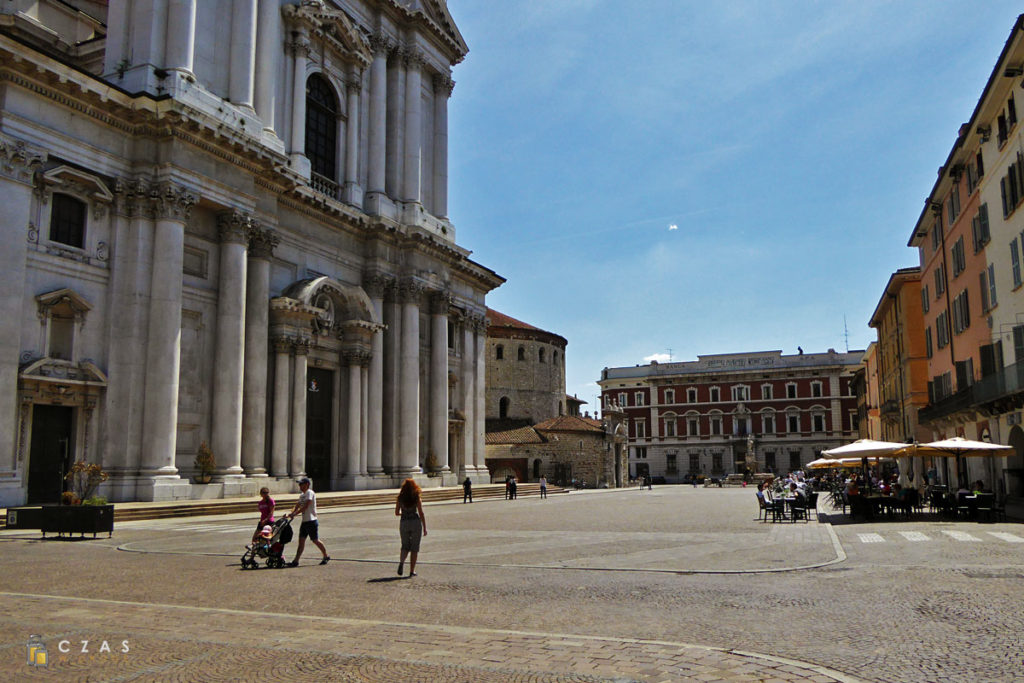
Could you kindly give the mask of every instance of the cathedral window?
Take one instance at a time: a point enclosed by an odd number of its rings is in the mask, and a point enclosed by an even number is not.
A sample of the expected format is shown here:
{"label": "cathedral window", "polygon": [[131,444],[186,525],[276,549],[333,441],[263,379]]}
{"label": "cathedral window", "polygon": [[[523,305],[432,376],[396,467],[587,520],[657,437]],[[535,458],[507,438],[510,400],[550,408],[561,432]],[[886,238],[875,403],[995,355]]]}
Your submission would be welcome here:
{"label": "cathedral window", "polygon": [[338,103],[333,89],[323,76],[313,74],[307,81],[306,95],[307,99],[306,104],[305,153],[310,162],[312,172],[332,181],[336,181],[338,128]]}
{"label": "cathedral window", "polygon": [[86,217],[86,204],[72,196],[60,193],[53,193],[49,237],[51,241],[78,248],[84,248],[84,241]]}
{"label": "cathedral window", "polygon": [[503,360],[503,351],[504,353],[503,345],[497,345],[496,350],[496,360]]}

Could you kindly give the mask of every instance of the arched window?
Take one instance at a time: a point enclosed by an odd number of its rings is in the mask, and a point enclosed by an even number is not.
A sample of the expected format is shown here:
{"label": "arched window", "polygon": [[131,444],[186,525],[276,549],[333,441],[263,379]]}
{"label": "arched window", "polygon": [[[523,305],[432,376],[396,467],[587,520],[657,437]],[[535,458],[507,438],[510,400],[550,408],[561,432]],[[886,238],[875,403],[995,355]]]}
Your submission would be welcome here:
{"label": "arched window", "polygon": [[77,248],[84,248],[84,237],[86,217],[86,204],[72,196],[60,193],[53,193],[52,200],[49,240]]}
{"label": "arched window", "polygon": [[498,344],[496,348],[496,360],[503,360],[503,345]]}
{"label": "arched window", "polygon": [[521,346],[518,349],[518,360],[523,361],[525,360],[525,348]]}
{"label": "arched window", "polygon": [[541,461],[539,458],[534,460],[533,465],[533,476],[534,480],[539,479],[540,475],[541,465]]}
{"label": "arched window", "polygon": [[336,180],[337,141],[338,123],[338,103],[333,89],[323,76],[315,74],[307,79],[306,101],[305,153],[310,162],[312,172],[332,181]]}
{"label": "arched window", "polygon": [[544,363],[545,361],[545,353],[543,348],[540,348],[538,352],[538,359],[540,363]]}
{"label": "arched window", "polygon": [[499,418],[503,419],[508,417],[509,408],[510,404],[510,399],[507,397],[502,397],[499,402]]}

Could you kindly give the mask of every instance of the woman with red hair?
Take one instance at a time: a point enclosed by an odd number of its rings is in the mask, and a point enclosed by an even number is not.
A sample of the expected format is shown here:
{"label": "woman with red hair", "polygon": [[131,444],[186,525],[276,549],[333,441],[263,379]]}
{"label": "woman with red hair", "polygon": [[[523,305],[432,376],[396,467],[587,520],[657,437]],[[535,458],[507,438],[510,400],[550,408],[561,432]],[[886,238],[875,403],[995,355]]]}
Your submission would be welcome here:
{"label": "woman with red hair", "polygon": [[427,527],[421,499],[421,490],[414,480],[410,478],[404,481],[396,502],[395,515],[400,517],[401,553],[397,573],[402,576],[406,556],[410,555],[410,577],[416,576],[415,570],[421,537],[427,535]]}

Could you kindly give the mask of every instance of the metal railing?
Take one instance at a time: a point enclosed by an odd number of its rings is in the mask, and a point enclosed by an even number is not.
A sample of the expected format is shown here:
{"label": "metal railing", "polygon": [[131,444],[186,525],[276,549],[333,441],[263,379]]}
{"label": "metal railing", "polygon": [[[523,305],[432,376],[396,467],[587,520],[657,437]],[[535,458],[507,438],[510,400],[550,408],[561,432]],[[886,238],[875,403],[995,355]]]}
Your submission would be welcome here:
{"label": "metal railing", "polygon": [[310,183],[311,187],[316,191],[326,195],[336,200],[341,201],[341,188],[339,184],[322,175],[316,173],[312,173]]}

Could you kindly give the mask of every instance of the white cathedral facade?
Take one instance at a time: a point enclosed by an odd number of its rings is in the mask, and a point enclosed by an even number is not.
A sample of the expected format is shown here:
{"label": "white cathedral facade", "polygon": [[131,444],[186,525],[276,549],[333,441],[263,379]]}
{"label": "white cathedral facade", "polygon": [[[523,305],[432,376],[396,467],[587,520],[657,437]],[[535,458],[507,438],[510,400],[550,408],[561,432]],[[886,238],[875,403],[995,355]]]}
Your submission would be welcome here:
{"label": "white cathedral facade", "polygon": [[[447,209],[447,104],[452,91],[451,69],[468,51],[442,0],[7,0],[0,10],[0,372],[0,506],[57,501],[68,466],[75,461],[98,462],[112,475],[100,492],[115,501],[254,495],[260,486],[287,492],[296,476],[309,475],[318,491],[393,487],[408,475],[443,484],[488,479],[484,461],[485,295],[504,281],[457,245]],[[194,484],[194,459],[201,443],[208,442],[217,463],[211,484]]]}

